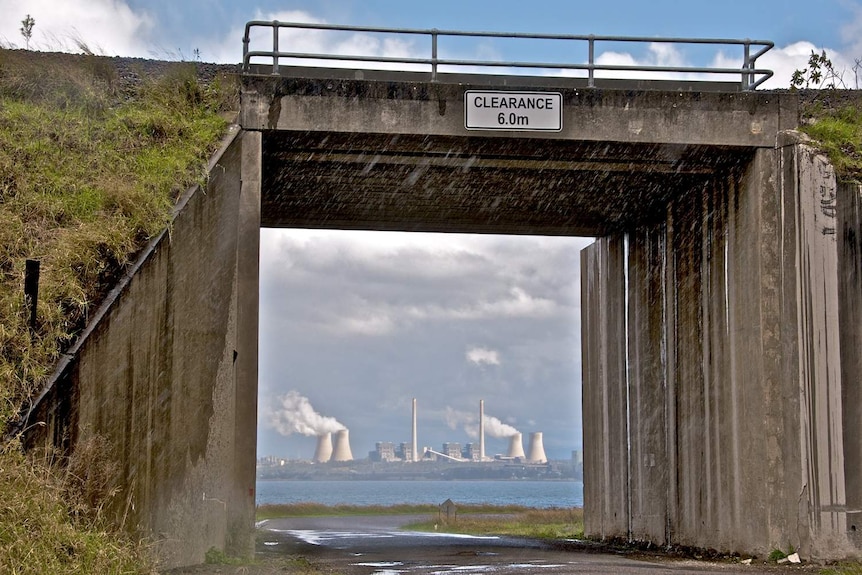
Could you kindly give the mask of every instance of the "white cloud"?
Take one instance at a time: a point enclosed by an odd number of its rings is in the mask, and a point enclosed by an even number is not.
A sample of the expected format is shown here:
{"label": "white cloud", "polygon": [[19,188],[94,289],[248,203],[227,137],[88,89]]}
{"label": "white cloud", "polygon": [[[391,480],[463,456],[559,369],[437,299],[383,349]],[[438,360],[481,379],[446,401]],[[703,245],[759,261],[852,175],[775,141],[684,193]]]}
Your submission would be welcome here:
{"label": "white cloud", "polygon": [[469,349],[466,353],[467,360],[478,365],[484,364],[491,365],[500,365],[499,351],[490,349],[477,347]]}
{"label": "white cloud", "polygon": [[[631,54],[626,52],[607,51],[599,54],[595,61],[597,65],[630,66],[667,66],[680,67],[689,65],[677,46],[672,44],[652,42],[648,46],[647,53],[644,58],[638,59]],[[621,78],[638,78],[661,79],[673,77],[680,77],[681,73],[659,72],[615,71],[596,70],[596,77]]]}
{"label": "white cloud", "polygon": [[367,310],[361,311],[356,315],[340,317],[332,326],[335,333],[346,335],[360,335],[377,336],[388,335],[395,329],[396,325],[395,321],[389,316],[385,310]]}
{"label": "white cloud", "polygon": [[521,288],[513,286],[507,295],[490,300],[474,299],[464,304],[455,303],[451,306],[429,303],[375,301],[348,299],[357,303],[338,308],[336,313],[327,316],[328,328],[333,333],[343,335],[387,335],[398,329],[406,329],[414,326],[418,323],[433,321],[480,321],[498,318],[533,318],[537,319],[551,317],[559,310],[559,304],[549,299],[530,295]]}
{"label": "white cloud", "polygon": [[[402,36],[292,28],[282,28],[279,33],[279,51],[298,53],[409,58],[420,57],[421,53],[414,41]],[[217,62],[232,63],[242,61],[242,45],[240,40],[245,34],[244,24],[231,29],[226,36],[215,42],[204,45],[204,54]],[[429,67],[394,63],[390,64],[384,63],[374,64],[359,62],[319,59],[281,59],[280,65],[316,66],[342,68],[366,68],[408,70],[423,70]],[[323,20],[303,11],[258,12],[252,20],[323,24]],[[249,50],[270,52],[273,48],[273,38],[272,29],[268,27],[253,27],[250,34]],[[270,64],[271,58],[254,58],[251,63]]]}
{"label": "white cloud", "polygon": [[[805,70],[812,52],[820,54],[824,49],[834,68],[847,88],[855,88],[855,80],[853,72],[853,61],[837,50],[832,48],[819,47],[807,41],[799,41],[783,47],[776,47],[759,58],[756,64],[757,68],[771,69],[774,73],[773,77],[762,84],[758,89],[772,89],[789,88],[791,79],[795,70]],[[711,65],[718,67],[737,67],[741,64],[738,59],[733,59],[720,52],[716,56]],[[836,82],[837,87],[841,87],[840,82]]]}
{"label": "white cloud", "polygon": [[135,11],[124,2],[116,0],[65,0],[61,2],[54,0],[0,0],[0,40],[3,44],[24,47],[25,43],[20,31],[21,22],[28,13],[36,20],[29,48],[39,50],[81,52],[78,42],[82,42],[94,53],[112,56],[117,55],[146,57],[152,49],[151,35],[156,23],[155,18],[146,11]]}

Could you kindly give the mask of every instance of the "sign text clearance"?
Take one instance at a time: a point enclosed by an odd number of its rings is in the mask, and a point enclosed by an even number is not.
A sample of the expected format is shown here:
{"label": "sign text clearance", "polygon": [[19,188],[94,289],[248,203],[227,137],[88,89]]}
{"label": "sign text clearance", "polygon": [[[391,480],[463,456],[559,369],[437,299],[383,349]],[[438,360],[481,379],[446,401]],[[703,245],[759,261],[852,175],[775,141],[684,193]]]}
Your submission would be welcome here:
{"label": "sign text clearance", "polygon": [[499,91],[477,91],[467,90],[465,94],[465,127],[469,130],[546,131],[560,131],[562,127],[562,93],[550,92]]}

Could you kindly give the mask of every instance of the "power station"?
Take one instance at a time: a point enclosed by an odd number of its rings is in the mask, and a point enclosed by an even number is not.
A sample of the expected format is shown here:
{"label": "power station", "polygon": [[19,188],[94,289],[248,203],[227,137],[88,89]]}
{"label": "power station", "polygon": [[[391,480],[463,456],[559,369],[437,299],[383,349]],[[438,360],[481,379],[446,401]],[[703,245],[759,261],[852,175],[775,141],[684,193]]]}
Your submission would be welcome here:
{"label": "power station", "polygon": [[[492,417],[486,418],[484,411],[484,400],[479,400],[478,444],[468,443],[463,446],[459,443],[445,442],[440,450],[429,447],[418,448],[418,413],[417,398],[411,400],[411,439],[410,443],[376,442],[374,451],[369,452],[369,458],[373,461],[390,461],[415,462],[438,459],[448,461],[461,462],[514,461],[531,464],[544,464],[548,462],[544,449],[542,432],[533,432],[529,434],[528,448],[525,453],[522,433]],[[345,462],[354,461],[349,438],[349,431],[345,428],[334,431],[319,432],[316,437],[316,447],[312,459],[314,463]],[[505,453],[490,457],[486,455],[485,439],[487,419],[491,421],[492,436],[508,439],[508,448]],[[501,429],[511,434],[501,435]]]}

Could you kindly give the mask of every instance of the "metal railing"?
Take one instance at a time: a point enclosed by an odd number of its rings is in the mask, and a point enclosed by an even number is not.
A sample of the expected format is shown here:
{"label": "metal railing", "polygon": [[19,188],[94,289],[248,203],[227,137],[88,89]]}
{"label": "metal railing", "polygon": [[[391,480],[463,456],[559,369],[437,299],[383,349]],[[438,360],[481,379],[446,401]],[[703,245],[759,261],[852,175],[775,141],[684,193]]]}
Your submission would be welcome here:
{"label": "metal railing", "polygon": [[[251,72],[252,58],[269,58],[272,63],[272,75],[280,75],[282,59],[373,63],[391,65],[425,66],[430,71],[431,81],[438,81],[438,68],[492,68],[537,69],[568,71],[586,71],[587,85],[594,88],[596,71],[621,72],[677,73],[712,76],[738,76],[741,90],[754,90],[773,75],[772,70],[756,68],[756,60],[775,45],[770,41],[742,39],[690,38],[664,38],[582,35],[474,32],[428,29],[407,29],[269,21],[249,21],[244,28],[242,71],[247,74]],[[279,44],[279,32],[284,29],[418,36],[430,37],[430,58],[282,51]],[[440,40],[454,37],[569,41],[575,43],[586,43],[586,63],[477,60],[442,58],[438,57]],[[738,68],[690,66],[635,65],[600,64],[596,62],[596,47],[603,43],[626,44],[676,44],[729,46],[742,47],[742,65]],[[272,50],[250,50],[251,35],[254,28],[271,28]]]}

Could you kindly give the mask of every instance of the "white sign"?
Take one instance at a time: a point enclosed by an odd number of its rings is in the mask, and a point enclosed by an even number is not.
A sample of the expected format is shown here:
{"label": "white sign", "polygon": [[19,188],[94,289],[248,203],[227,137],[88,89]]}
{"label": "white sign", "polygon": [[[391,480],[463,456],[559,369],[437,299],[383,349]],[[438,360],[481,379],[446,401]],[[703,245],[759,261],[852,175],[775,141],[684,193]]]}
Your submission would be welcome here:
{"label": "white sign", "polygon": [[477,91],[467,90],[465,94],[465,127],[469,130],[543,131],[562,131],[562,94],[555,92],[494,91]]}

